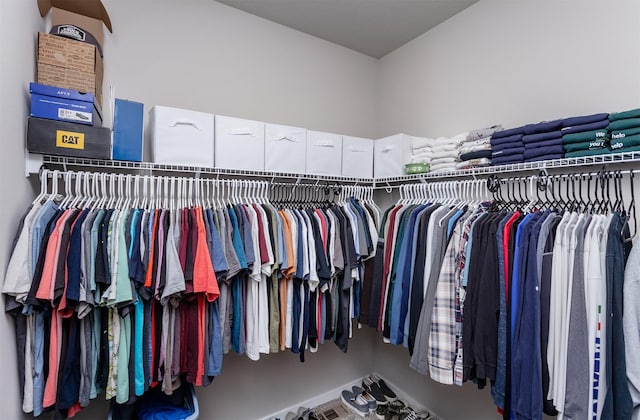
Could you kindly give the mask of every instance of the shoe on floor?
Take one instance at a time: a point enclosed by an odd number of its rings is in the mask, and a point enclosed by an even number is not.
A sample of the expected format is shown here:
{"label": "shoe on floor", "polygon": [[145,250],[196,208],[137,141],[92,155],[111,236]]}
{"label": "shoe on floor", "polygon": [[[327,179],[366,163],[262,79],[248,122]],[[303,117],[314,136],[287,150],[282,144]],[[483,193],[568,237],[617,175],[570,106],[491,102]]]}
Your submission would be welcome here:
{"label": "shoe on floor", "polygon": [[371,378],[368,377],[363,379],[362,384],[362,388],[375,398],[378,405],[383,405],[388,403],[387,399],[384,394],[380,389],[377,383],[373,382]]}
{"label": "shoe on floor", "polygon": [[394,401],[398,398],[394,391],[390,389],[384,381],[379,377],[375,375],[371,375],[370,378],[373,383],[377,384],[377,385],[388,401]]}
{"label": "shoe on floor", "polygon": [[370,394],[365,390],[362,388],[357,386],[353,386],[352,388],[352,392],[357,395],[362,395],[362,396],[367,402],[369,409],[370,412],[374,412],[376,410],[377,404],[376,399]]}
{"label": "shoe on floor", "polygon": [[341,396],[341,400],[344,405],[352,412],[356,414],[361,417],[366,417],[369,412],[369,405],[368,403],[361,394],[356,394],[353,392],[347,390],[343,390]]}

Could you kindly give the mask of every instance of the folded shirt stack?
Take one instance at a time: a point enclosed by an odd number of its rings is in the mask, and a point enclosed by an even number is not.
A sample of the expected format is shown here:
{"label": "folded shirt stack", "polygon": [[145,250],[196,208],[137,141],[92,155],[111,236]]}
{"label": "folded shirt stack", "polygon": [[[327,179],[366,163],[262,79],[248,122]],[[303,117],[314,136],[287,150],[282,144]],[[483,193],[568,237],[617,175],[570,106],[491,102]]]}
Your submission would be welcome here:
{"label": "folded shirt stack", "polygon": [[609,144],[610,135],[609,137],[608,127],[610,123],[609,118],[609,114],[603,113],[567,118],[563,120],[563,128],[561,129],[563,149],[567,158],[600,155],[610,153]]}
{"label": "folded shirt stack", "polygon": [[473,130],[469,132],[465,140],[460,144],[459,151],[459,158],[460,162],[456,165],[457,169],[468,169],[480,166],[487,166],[491,164],[491,158],[492,148],[490,140],[493,133],[502,129],[501,125],[495,125],[490,127],[481,129]]}
{"label": "folded shirt stack", "polygon": [[612,114],[609,116],[610,124],[607,126],[610,133],[610,148],[613,153],[640,151],[640,108]]}
{"label": "folded shirt stack", "polygon": [[524,133],[522,140],[524,147],[523,158],[525,162],[548,160],[563,158],[564,153],[561,130],[563,126],[563,120],[554,120],[552,121],[545,121],[524,126]]}
{"label": "folded shirt stack", "polygon": [[492,155],[491,160],[493,165],[501,165],[522,163],[524,160],[524,152],[525,150],[523,140],[524,130],[524,126],[494,132],[491,137],[490,143],[492,147]]}
{"label": "folded shirt stack", "polygon": [[459,151],[460,145],[467,137],[467,133],[463,133],[450,138],[440,137],[434,140],[432,146],[432,156],[430,172],[449,171],[453,171],[457,169],[456,165],[459,161]]}
{"label": "folded shirt stack", "polygon": [[409,163],[421,163],[430,164],[432,157],[432,146],[433,140],[429,138],[414,137],[412,140],[412,155]]}

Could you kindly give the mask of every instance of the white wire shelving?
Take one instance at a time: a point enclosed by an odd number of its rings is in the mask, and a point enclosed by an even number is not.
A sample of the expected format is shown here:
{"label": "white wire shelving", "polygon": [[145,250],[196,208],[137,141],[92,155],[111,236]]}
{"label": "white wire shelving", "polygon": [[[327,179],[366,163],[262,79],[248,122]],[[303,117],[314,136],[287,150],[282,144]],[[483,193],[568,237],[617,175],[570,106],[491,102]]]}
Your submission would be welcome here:
{"label": "white wire shelving", "polygon": [[150,174],[155,173],[176,172],[186,174],[215,176],[222,178],[236,177],[249,178],[259,178],[273,181],[280,180],[286,180],[290,182],[350,184],[354,185],[373,186],[377,188],[387,188],[406,183],[426,182],[452,178],[475,178],[495,174],[525,172],[559,169],[558,170],[614,164],[640,164],[640,152],[622,152],[602,155],[522,163],[461,170],[457,170],[384,178],[359,178],[323,175],[285,173],[281,172],[256,171],[160,164],[147,162],[135,162],[93,159],[48,155],[42,155],[42,163],[45,167],[60,166],[64,169],[68,168],[92,168],[109,170],[146,171]]}

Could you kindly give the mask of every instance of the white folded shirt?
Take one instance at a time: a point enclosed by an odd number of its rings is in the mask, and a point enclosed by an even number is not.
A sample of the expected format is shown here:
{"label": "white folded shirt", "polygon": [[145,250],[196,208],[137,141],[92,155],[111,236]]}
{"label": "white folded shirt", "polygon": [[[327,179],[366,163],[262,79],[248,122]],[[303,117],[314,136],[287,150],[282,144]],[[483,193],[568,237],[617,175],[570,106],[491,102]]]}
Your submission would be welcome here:
{"label": "white folded shirt", "polygon": [[457,148],[453,150],[437,152],[433,152],[431,155],[432,159],[444,158],[451,157],[457,157],[459,154]]}
{"label": "white folded shirt", "polygon": [[485,137],[487,138],[483,138],[476,140],[468,141],[468,140],[463,142],[460,144],[460,148],[465,147],[467,147],[479,145],[490,144],[491,137]]}
{"label": "white folded shirt", "polygon": [[413,155],[431,154],[432,150],[433,149],[429,146],[425,146],[417,149],[413,149],[412,152]]}
{"label": "white folded shirt", "polygon": [[419,155],[415,155],[411,157],[410,162],[411,163],[430,163],[432,159],[430,154],[423,154]]}
{"label": "white folded shirt", "polygon": [[464,169],[476,167],[487,166],[491,165],[491,160],[487,158],[480,158],[478,159],[474,159],[457,163],[456,166],[457,169]]}
{"label": "white folded shirt", "polygon": [[443,158],[438,158],[436,159],[432,158],[431,161],[432,164],[451,163],[458,161],[456,157],[441,157]]}
{"label": "white folded shirt", "polygon": [[430,168],[430,172],[447,171],[453,171],[457,169],[455,163],[440,163],[442,164],[431,165]]}
{"label": "white folded shirt", "polygon": [[434,152],[438,152],[455,150],[458,146],[457,144],[453,143],[445,143],[443,144],[435,145],[430,148]]}
{"label": "white folded shirt", "polygon": [[492,150],[492,147],[490,143],[486,143],[488,144],[474,145],[475,146],[461,147],[459,150],[460,155],[479,151]]}

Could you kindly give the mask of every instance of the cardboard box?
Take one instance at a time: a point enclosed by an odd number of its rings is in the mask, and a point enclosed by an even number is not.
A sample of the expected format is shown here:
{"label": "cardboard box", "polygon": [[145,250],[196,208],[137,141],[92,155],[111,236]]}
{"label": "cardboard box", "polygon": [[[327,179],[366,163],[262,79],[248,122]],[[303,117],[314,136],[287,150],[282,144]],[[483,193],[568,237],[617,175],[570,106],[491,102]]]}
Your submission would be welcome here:
{"label": "cardboard box", "polygon": [[100,55],[103,55],[104,38],[103,33],[103,23],[111,33],[113,32],[109,15],[100,0],[38,0],[38,5],[41,16],[45,17],[51,9],[50,22],[48,29],[51,34],[68,37],[79,41],[88,43],[96,46]]}
{"label": "cardboard box", "polygon": [[31,102],[30,111],[30,116],[41,118],[65,121],[98,126],[102,126],[102,118],[100,112],[96,107],[94,95],[91,93],[81,93],[77,91],[34,83],[30,83]]}
{"label": "cardboard box", "polygon": [[37,83],[71,89],[83,92],[89,92],[94,94],[100,108],[102,104],[103,61],[95,46],[53,35],[38,33],[37,73]]}
{"label": "cardboard box", "polygon": [[103,159],[111,159],[111,140],[110,129],[46,119],[31,117],[28,119],[27,136],[27,148],[29,152],[34,153]]}
{"label": "cardboard box", "polygon": [[144,105],[141,103],[119,99],[115,99],[114,115],[113,136],[112,159],[117,160],[134,161],[141,162],[143,155],[143,127]]}

